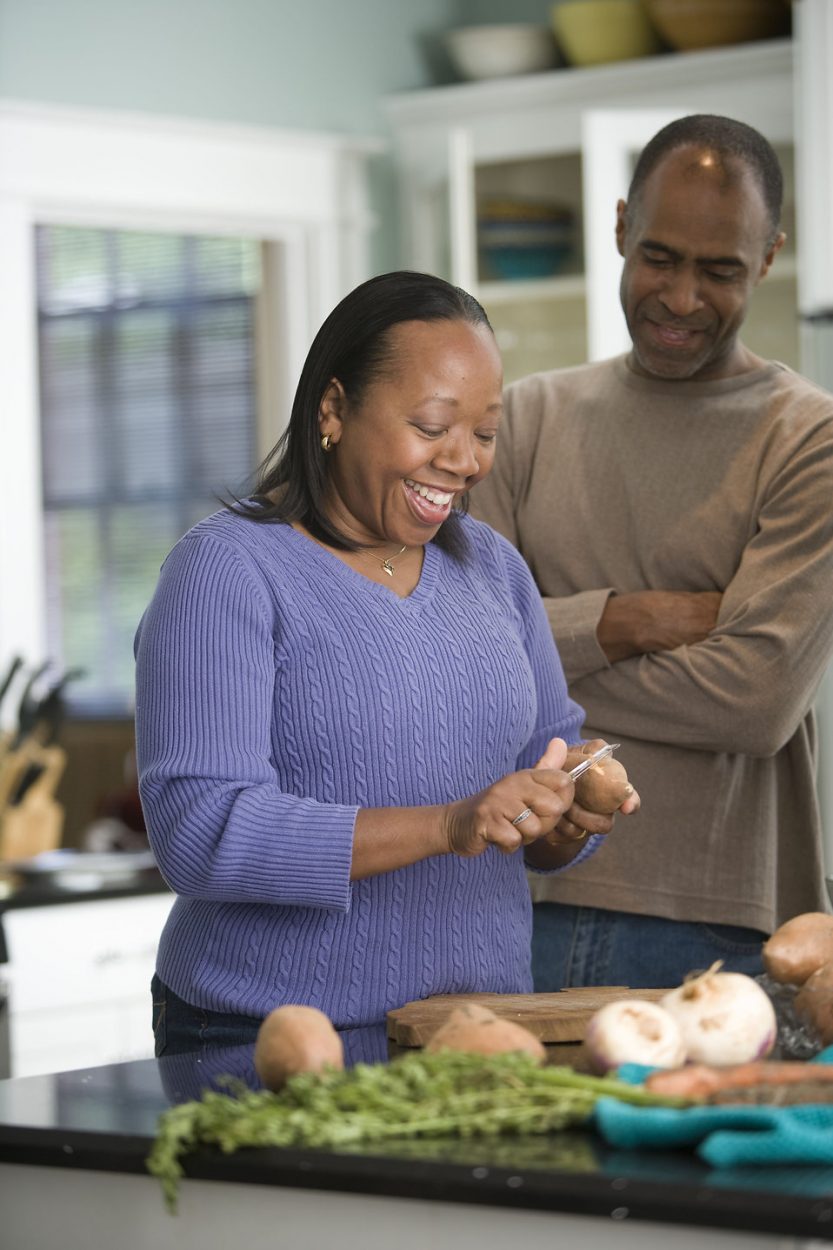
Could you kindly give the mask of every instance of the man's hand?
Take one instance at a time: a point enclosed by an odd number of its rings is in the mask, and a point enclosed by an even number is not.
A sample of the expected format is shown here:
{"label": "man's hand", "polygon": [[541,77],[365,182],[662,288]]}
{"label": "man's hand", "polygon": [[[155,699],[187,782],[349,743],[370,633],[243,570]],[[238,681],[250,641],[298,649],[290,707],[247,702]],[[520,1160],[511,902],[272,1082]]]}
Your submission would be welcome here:
{"label": "man's hand", "polygon": [[653,591],[610,595],[597,629],[598,641],[609,662],[614,663],[638,655],[667,650],[703,641],[715,627],[722,597],[718,592]]}

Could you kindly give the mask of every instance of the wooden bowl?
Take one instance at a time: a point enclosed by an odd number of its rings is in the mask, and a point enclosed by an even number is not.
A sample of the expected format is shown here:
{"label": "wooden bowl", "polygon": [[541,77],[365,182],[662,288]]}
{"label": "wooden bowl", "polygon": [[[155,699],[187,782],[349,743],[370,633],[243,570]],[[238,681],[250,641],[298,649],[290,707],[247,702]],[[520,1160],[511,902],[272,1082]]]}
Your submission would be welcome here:
{"label": "wooden bowl", "polygon": [[790,26],[790,11],[781,0],[644,0],[645,7],[652,22],[665,42],[678,51],[686,51],[742,43],[776,37],[788,33]]}

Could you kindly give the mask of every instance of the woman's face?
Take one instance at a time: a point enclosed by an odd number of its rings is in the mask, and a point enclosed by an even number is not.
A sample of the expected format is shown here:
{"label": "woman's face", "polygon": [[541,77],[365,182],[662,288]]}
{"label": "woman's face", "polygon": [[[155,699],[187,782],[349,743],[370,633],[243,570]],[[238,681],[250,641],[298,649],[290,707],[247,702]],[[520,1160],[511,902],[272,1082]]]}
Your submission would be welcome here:
{"label": "woman's face", "polygon": [[494,460],[495,442],[502,411],[502,364],[494,338],[487,326],[445,320],[432,322],[412,321],[395,325],[388,334],[392,355],[381,376],[367,387],[359,402],[351,405],[335,379],[322,400],[319,416],[321,433],[331,435],[332,447],[326,458],[329,477],[327,508],[330,519],[348,537],[360,543],[420,546],[431,540],[450,513],[455,497],[470,489],[488,473]]}

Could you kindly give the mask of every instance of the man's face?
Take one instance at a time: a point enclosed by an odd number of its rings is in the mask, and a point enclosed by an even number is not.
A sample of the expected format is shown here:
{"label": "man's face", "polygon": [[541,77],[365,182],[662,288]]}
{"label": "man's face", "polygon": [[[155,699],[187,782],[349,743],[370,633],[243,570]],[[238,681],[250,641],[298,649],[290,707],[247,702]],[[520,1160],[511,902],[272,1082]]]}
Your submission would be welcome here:
{"label": "man's face", "polygon": [[633,346],[631,368],[644,375],[672,380],[721,378],[746,371],[754,360],[737,338],[753,287],[763,278],[785,238],[780,234],[774,243],[762,193],[755,177],[743,163],[720,164],[712,153],[688,146],[668,154],[650,174],[628,212],[621,200],[617,208],[617,244],[624,261],[620,295]]}

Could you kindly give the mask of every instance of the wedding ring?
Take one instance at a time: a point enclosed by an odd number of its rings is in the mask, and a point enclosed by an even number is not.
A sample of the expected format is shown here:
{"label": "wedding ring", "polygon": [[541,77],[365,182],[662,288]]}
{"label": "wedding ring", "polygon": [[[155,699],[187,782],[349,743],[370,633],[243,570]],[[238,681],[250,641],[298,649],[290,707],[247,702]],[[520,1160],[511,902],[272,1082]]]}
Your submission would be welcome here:
{"label": "wedding ring", "polygon": [[527,819],[532,814],[532,808],[526,807],[511,822],[512,826],[517,826]]}

